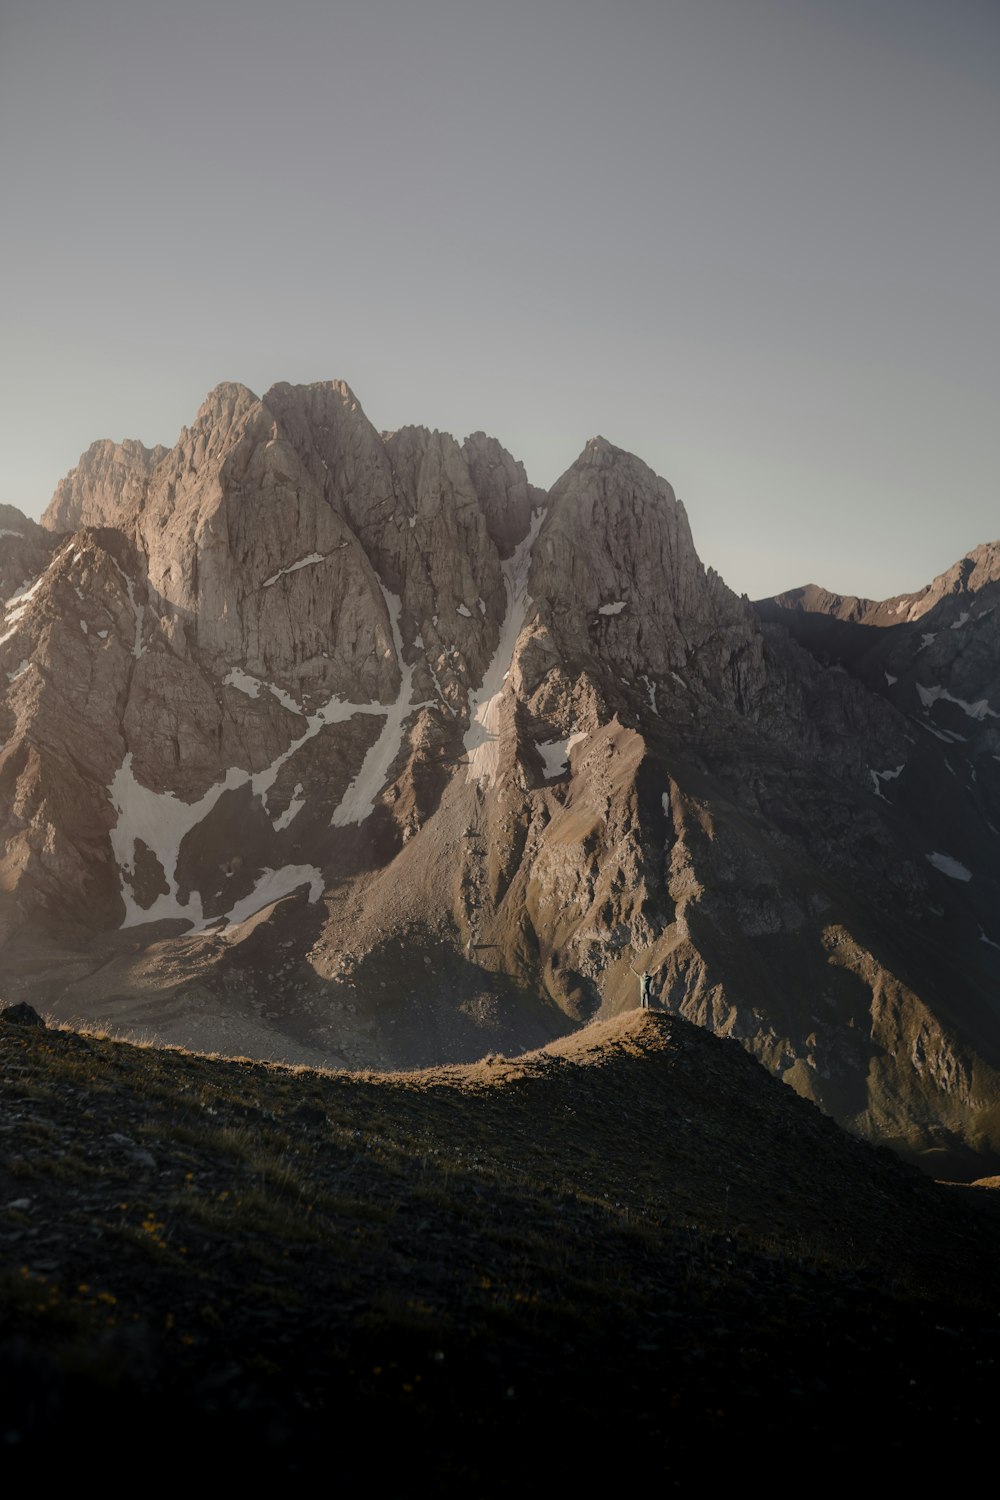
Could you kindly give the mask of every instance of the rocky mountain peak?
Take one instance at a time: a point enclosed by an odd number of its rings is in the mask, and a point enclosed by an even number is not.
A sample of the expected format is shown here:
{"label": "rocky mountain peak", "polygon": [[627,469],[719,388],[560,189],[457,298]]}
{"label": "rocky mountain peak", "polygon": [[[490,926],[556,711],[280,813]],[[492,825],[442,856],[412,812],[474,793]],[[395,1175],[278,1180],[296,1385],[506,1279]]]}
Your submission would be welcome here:
{"label": "rocky mountain peak", "polygon": [[612,444],[602,434],[596,434],[587,440],[581,453],[578,463],[590,454],[596,463],[605,463],[613,461],[616,456],[627,458],[634,457],[627,450],[623,450]]}
{"label": "rocky mountain peak", "polygon": [[329,410],[339,406],[354,413],[361,408],[357,398],[347,381],[332,379],[296,385],[286,382],[278,382],[269,389],[264,398],[265,403],[270,405],[294,403],[311,407],[314,412]]}
{"label": "rocky mountain peak", "polygon": [[821,613],[841,620],[859,622],[868,617],[876,607],[876,602],[859,596],[835,594],[816,584],[808,584],[786,591],[776,598],[774,602],[784,609],[799,610],[809,613]]}
{"label": "rocky mountain peak", "polygon": [[256,395],[247,387],[235,382],[223,382],[212,390],[200,407],[194,425],[182,430],[172,454],[175,475],[190,473],[220,460],[241,437],[249,425],[256,424],[259,429],[273,420]]}
{"label": "rocky mountain peak", "polygon": [[[608,666],[624,660],[633,672],[665,676],[671,684],[690,687],[692,676],[711,679],[723,696],[733,696],[722,680],[735,651],[760,656],[756,625],[746,608],[720,583],[710,582],[696,552],[686,512],[669,485],[638,458],[598,437],[591,440],[549,494],[549,510],[534,550],[529,590],[539,600],[544,620],[565,654],[579,653],[583,642]],[[707,657],[701,653],[710,640],[715,643]]]}
{"label": "rocky mountain peak", "polygon": [[229,426],[257,404],[260,399],[250,388],[239,382],[223,381],[210,390],[198,409],[194,427]]}

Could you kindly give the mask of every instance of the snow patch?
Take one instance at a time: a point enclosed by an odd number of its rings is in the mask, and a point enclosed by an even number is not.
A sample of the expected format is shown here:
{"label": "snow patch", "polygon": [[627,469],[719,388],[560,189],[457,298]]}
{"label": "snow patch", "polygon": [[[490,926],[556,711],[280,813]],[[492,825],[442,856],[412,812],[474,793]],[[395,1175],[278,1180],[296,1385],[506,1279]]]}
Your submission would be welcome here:
{"label": "snow patch", "polygon": [[921,643],[917,648],[917,655],[921,651],[925,649],[935,641],[937,633],[924,633],[921,637]]}
{"label": "snow patch", "polygon": [[0,537],[9,536],[15,536],[23,539],[24,533],[8,528],[0,528]]}
{"label": "snow patch", "polygon": [[574,746],[587,738],[587,733],[577,731],[565,739],[546,742],[536,742],[536,748],[543,760],[543,776],[548,780],[567,771],[569,753]]}
{"label": "snow patch", "polygon": [[263,689],[271,693],[286,710],[299,717],[303,717],[303,709],[285,690],[274,684],[267,683],[239,668],[232,668],[223,680],[223,685],[231,687],[251,698],[257,699]]}
{"label": "snow patch", "polygon": [[[245,921],[265,907],[290,894],[308,881],[310,886],[308,899],[310,903],[318,902],[323,893],[324,883],[321,871],[316,866],[295,865],[282,867],[276,870],[265,869],[258,879],[252,892],[234,905],[226,920],[232,925]],[[220,919],[210,918],[207,925]]]}
{"label": "snow patch", "polygon": [[393,763],[401,747],[404,721],[414,709],[428,705],[411,703],[414,665],[404,663],[402,638],[400,628],[401,600],[380,584],[387,606],[395,651],[401,674],[400,690],[395,703],[389,705],[373,704],[361,710],[385,715],[386,721],[379,737],[367,752],[358,773],[347,789],[331,820],[333,827],[362,822],[374,811],[374,800],[386,783]]}
{"label": "snow patch", "polygon": [[970,618],[969,611],[962,611],[959,617],[950,627],[953,631],[962,628]]}
{"label": "snow patch", "polygon": [[663,792],[661,800],[664,814],[669,819],[671,816],[671,802],[669,790]]}
{"label": "snow patch", "polygon": [[80,620],[79,623],[81,630],[85,635],[89,633],[87,624],[84,620]]}
{"label": "snow patch", "polygon": [[201,927],[203,916],[200,893],[191,892],[185,904],[180,902],[176,873],[181,844],[186,834],[207,816],[224,792],[245,784],[250,778],[248,772],[230,768],[224,781],[213,786],[195,803],[182,802],[173,792],[158,793],[138,783],[132,769],[133,754],[128,751],[109,788],[109,798],[119,817],[110,834],[113,852],[123,876],[135,876],[136,841],[141,840],[159,861],[169,891],[160,894],[149,908],[141,908],[135,900],[130,880],[122,879],[121,892],[127,910],[122,928],[165,919],[183,919]]}
{"label": "snow patch", "polygon": [[28,670],[31,662],[27,659],[22,659],[16,668],[12,671],[6,674],[9,682],[14,682]]}
{"label": "snow patch", "polygon": [[286,710],[298,716],[303,716],[303,710],[295,700],[283,689],[273,684],[265,684],[268,690]]}
{"label": "snow patch", "polygon": [[1000,944],[990,939],[986,934],[984,930],[980,926],[980,941],[1000,951]]}
{"label": "snow patch", "polygon": [[894,769],[879,771],[871,769],[870,773],[874,782],[874,787],[876,795],[886,800],[883,796],[880,783],[898,778],[901,774],[905,767],[905,762]]}
{"label": "snow patch", "polygon": [[[109,798],[119,817],[109,836],[122,877],[121,892],[126,910],[122,928],[168,919],[186,920],[195,932],[224,921],[241,921],[310,879],[310,901],[318,900],[323,888],[321,871],[312,866],[291,866],[263,872],[250,895],[240,900],[228,915],[205,918],[200,894],[193,890],[182,904],[177,881],[177,866],[183,838],[207,816],[224,793],[249,783],[258,795],[273,783],[279,763],[257,777],[235,768],[228,771],[224,780],[214,785],[196,802],[184,803],[173,792],[157,793],[137,782],[132,769],[132,752],[127,753],[109,788]],[[129,878],[134,876],[136,840],[141,840],[157,859],[168,886],[147,909],[137,905]]]}
{"label": "snow patch", "polygon": [[457,612],[459,614],[466,618],[471,618],[471,612],[463,602],[456,606]]}
{"label": "snow patch", "polygon": [[965,866],[951,856],[936,851],[926,855],[927,860],[938,870],[952,878],[964,882],[971,881],[972,873]]}
{"label": "snow patch", "polygon": [[604,616],[614,616],[620,614],[627,606],[627,601],[616,601],[599,607],[598,614]]}
{"label": "snow patch", "polygon": [[940,730],[928,723],[920,725],[921,727],[938,739],[946,743],[967,742],[967,737],[951,731]]}
{"label": "snow patch", "polygon": [[254,699],[258,698],[263,684],[257,679],[239,668],[232,668],[223,681],[223,685],[232,687],[249,697]]}
{"label": "snow patch", "polygon": [[497,647],[478,689],[469,693],[470,725],[464,737],[464,746],[469,758],[467,780],[492,785],[498,773],[500,750],[500,714],[504,684],[512,666],[516,644],[532,601],[526,590],[532,549],[545,515],[544,508],[533,511],[529,533],[517,546],[512,556],[501,563],[506,595],[506,607]]}
{"label": "snow patch", "polygon": [[486,611],[486,604],[481,596],[477,598],[477,602],[481,615],[485,617]]}
{"label": "snow patch", "polygon": [[323,562],[325,558],[324,554],[313,552],[291,564],[280,569],[263,582],[262,587],[269,588],[275,585],[281,577],[288,575],[308,566]]}
{"label": "snow patch", "polygon": [[641,679],[645,684],[649,698],[651,709],[654,714],[658,716],[658,712],[656,696],[656,686],[647,675],[642,674]]}
{"label": "snow patch", "polygon": [[38,590],[45,575],[44,572],[34,579],[30,579],[21,584],[5,602],[5,609],[9,610],[15,607],[22,609]]}
{"label": "snow patch", "polygon": [[27,580],[5,602],[6,617],[4,623],[9,627],[0,638],[1,645],[13,636],[33,597],[41,585],[44,577],[44,573],[33,580]]}
{"label": "snow patch", "polygon": [[987,717],[1000,718],[1000,713],[992,710],[986,698],[971,703],[951,695],[943,686],[935,685],[929,688],[916,684],[916,689],[922,705],[925,709],[929,708],[937,701],[946,701],[958,706],[972,719],[981,722]]}
{"label": "snow patch", "polygon": [[281,831],[289,826],[298,813],[305,805],[305,799],[303,795],[303,783],[297,783],[294,789],[292,797],[286,810],[273,824],[276,831]]}
{"label": "snow patch", "polygon": [[898,677],[892,675],[886,671],[884,675],[886,681],[889,686],[895,685],[898,681]]}

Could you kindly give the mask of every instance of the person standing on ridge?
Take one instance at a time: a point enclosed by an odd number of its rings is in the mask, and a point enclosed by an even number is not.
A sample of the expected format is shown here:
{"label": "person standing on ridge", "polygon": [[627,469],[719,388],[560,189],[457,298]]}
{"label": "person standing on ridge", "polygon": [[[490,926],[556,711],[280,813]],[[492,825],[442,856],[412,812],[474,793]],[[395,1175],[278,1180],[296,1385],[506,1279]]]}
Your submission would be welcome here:
{"label": "person standing on ridge", "polygon": [[650,1009],[651,982],[651,977],[646,971],[640,972],[635,970],[633,965],[629,962],[629,967],[639,980],[640,1004],[640,1009]]}

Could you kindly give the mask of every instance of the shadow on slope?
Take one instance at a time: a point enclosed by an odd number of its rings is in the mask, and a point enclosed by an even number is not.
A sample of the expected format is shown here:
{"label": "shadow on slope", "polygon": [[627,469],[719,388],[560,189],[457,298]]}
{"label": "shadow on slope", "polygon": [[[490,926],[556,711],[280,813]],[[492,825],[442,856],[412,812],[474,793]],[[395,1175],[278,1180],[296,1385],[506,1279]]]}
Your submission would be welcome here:
{"label": "shadow on slope", "polygon": [[922,1471],[927,1427],[971,1451],[993,1401],[978,1372],[995,1353],[995,1226],[880,1150],[850,1139],[741,1051],[677,1019],[645,1013],[603,1022],[527,1057],[392,1076],[315,1073],[166,1052],[0,1021],[4,1118],[16,1133],[0,1168],[0,1229],[17,1260],[2,1284],[0,1362],[10,1473],[68,1475],[113,1410],[118,1467],[156,1451],[160,1477],[190,1477],[193,1452],[204,1481],[336,1476],[386,1496],[420,1484],[439,1494],[535,1494],[559,1483],[653,1476],[679,1489],[745,1471],[748,1450],[829,1462],[829,1441],[872,1444],[893,1475]]}

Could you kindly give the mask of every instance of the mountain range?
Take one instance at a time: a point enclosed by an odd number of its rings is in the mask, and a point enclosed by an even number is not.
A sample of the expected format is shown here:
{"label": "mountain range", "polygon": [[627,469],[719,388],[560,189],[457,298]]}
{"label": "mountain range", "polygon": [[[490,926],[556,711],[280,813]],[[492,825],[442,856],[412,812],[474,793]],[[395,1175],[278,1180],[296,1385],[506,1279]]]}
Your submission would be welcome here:
{"label": "mountain range", "polygon": [[942,1176],[981,1177],[1000,1161],[1000,833],[1000,543],[979,547],[920,592],[877,602],[804,587],[753,605],[698,560],[683,503],[641,460],[595,437],[547,494],[495,439],[410,428],[378,433],[345,383],[275,386],[261,399],[237,383],[218,386],[172,448],[96,442],[58,487],[40,525],[0,507],[0,820],[0,927],[6,1000],[27,1000],[61,1018],[97,1017],[191,1047],[355,1068],[419,1067],[532,1048],[638,1005],[638,972],[652,975],[652,1005],[739,1041],[770,1070],[853,1132],[890,1144]]}

